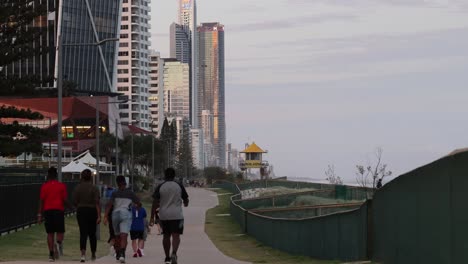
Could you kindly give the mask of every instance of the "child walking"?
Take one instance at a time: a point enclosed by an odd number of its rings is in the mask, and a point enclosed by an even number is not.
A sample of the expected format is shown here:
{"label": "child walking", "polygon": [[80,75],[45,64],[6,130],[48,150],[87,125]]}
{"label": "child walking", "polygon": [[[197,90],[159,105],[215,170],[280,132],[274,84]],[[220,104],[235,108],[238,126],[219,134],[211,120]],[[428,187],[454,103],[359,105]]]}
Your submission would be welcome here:
{"label": "child walking", "polygon": [[132,247],[134,252],[133,256],[134,258],[138,257],[142,257],[144,254],[143,250],[144,246],[144,241],[145,223],[145,219],[147,216],[146,210],[142,206],[141,202],[138,202],[132,209],[132,216],[133,218],[130,233],[131,238],[132,242]]}

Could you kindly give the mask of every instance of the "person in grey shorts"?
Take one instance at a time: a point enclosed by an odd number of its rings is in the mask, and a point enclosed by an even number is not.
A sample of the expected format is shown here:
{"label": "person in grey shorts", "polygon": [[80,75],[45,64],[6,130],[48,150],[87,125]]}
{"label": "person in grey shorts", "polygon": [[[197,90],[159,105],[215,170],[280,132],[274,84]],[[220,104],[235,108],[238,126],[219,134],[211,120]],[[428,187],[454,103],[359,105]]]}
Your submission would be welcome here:
{"label": "person in grey shorts", "polygon": [[[182,208],[182,203],[186,208],[189,203],[188,195],[184,187],[180,184],[174,181],[175,177],[175,171],[172,167],[165,170],[165,181],[158,186],[157,187],[153,195],[153,203],[151,213],[150,226],[154,225],[156,211],[159,207],[159,216],[162,228],[163,236],[163,246],[165,253],[165,264],[177,264],[177,253],[180,243],[180,235],[183,234],[184,224],[184,220]],[[172,238],[172,253],[170,256],[171,242],[171,236]]]}
{"label": "person in grey shorts", "polygon": [[108,216],[111,209],[113,206],[112,215],[112,222],[114,230],[115,235],[120,237],[119,252],[116,252],[116,257],[121,263],[125,263],[125,252],[127,245],[127,239],[130,232],[132,221],[132,214],[131,212],[132,204],[136,204],[140,201],[132,190],[126,188],[127,184],[124,176],[118,176],[116,180],[118,188],[118,190],[112,193],[112,195],[107,205],[106,210],[104,221],[104,225],[108,223]]}

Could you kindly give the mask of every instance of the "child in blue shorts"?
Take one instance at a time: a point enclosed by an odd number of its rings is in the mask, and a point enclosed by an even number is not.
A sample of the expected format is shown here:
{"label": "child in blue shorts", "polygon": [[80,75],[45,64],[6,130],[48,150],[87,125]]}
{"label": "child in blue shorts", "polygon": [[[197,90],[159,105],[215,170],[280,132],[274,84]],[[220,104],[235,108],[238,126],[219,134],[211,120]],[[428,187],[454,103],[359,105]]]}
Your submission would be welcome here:
{"label": "child in blue shorts", "polygon": [[147,216],[146,210],[142,206],[141,202],[138,202],[132,209],[132,223],[130,231],[130,235],[132,242],[132,247],[134,252],[133,257],[142,257],[144,254],[143,250],[144,246],[145,219]]}

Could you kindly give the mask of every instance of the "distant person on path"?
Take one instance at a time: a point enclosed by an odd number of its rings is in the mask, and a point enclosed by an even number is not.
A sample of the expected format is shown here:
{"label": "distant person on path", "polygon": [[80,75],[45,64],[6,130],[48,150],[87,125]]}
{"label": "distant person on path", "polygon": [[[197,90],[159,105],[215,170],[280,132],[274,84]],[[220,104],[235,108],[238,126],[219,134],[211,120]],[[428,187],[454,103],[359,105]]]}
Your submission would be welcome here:
{"label": "distant person on path", "polygon": [[[127,240],[130,230],[132,223],[132,203],[138,204],[139,200],[134,192],[126,188],[127,184],[124,176],[117,176],[116,181],[118,188],[114,193],[113,191],[111,198],[107,204],[105,216],[104,220],[104,224],[108,224],[108,216],[112,207],[112,223],[114,232],[116,236],[119,236],[119,244],[116,248],[120,249],[116,253],[116,257],[121,263],[125,263],[125,252],[127,245]],[[117,240],[115,243],[117,244]]]}
{"label": "distant person on path", "polygon": [[[175,177],[175,171],[172,167],[165,170],[165,181],[158,186],[157,187],[153,195],[153,203],[151,213],[150,225],[154,224],[156,209],[159,208],[159,216],[161,223],[163,234],[163,245],[165,253],[165,264],[177,264],[177,253],[180,243],[180,237],[183,233],[184,225],[184,219],[182,209],[182,202],[186,208],[189,203],[188,195],[183,185],[174,181]],[[171,236],[172,238],[172,253],[170,256],[171,242]]]}
{"label": "distant person on path", "polygon": [[92,184],[92,177],[91,170],[86,169],[81,172],[81,182],[75,189],[73,193],[73,202],[77,209],[77,217],[80,233],[80,243],[81,257],[80,262],[86,262],[86,247],[88,236],[90,241],[91,254],[91,259],[93,262],[96,258],[97,241],[96,232],[96,226],[101,222],[100,194],[98,188]]}
{"label": "distant person on path", "polygon": [[[40,198],[38,214],[38,221],[39,225],[44,219],[47,236],[47,241],[49,252],[49,261],[53,262],[61,255],[63,255],[63,242],[65,230],[64,209],[65,205],[67,202],[67,192],[65,184],[57,181],[57,170],[54,166],[48,169],[47,181],[41,186],[40,193]],[[56,244],[54,242],[56,234]]]}
{"label": "distant person on path", "polygon": [[376,189],[380,189],[383,185],[382,184],[382,179],[379,179],[376,186],[378,188]]}
{"label": "distant person on path", "polygon": [[146,210],[142,206],[141,202],[138,202],[132,209],[132,219],[133,217],[130,233],[131,238],[132,242],[132,247],[134,252],[133,256],[134,258],[138,257],[142,257],[144,254],[144,234],[146,226],[145,225],[145,220],[147,216]]}

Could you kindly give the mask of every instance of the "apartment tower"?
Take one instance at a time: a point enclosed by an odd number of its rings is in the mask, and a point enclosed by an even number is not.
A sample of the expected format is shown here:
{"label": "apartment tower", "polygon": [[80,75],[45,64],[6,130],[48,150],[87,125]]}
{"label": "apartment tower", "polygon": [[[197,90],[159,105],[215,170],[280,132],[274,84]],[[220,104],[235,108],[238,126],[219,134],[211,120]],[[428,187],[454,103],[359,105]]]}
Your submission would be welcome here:
{"label": "apartment tower", "polygon": [[150,95],[149,99],[150,103],[151,123],[151,130],[155,135],[159,136],[161,131],[164,119],[164,84],[163,80],[164,62],[161,58],[159,52],[154,51],[150,51],[150,70],[149,75],[150,79],[149,84],[149,91]]}
{"label": "apartment tower", "polygon": [[149,70],[150,56],[149,52],[150,40],[150,0],[123,0],[121,25],[120,30],[120,38],[117,69],[118,73],[117,86],[117,92],[125,94],[118,99],[129,99],[128,103],[119,104],[121,124],[132,124],[146,130],[150,130],[151,126],[151,118],[150,109],[151,103],[149,100],[150,95],[149,91],[150,85]]}

